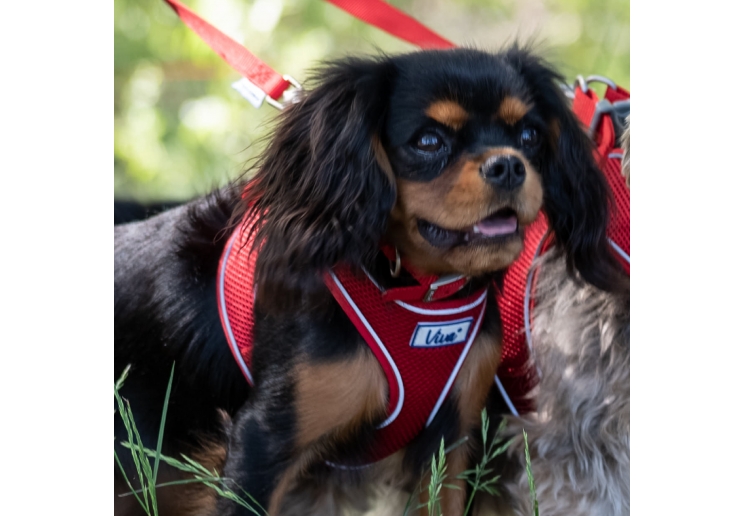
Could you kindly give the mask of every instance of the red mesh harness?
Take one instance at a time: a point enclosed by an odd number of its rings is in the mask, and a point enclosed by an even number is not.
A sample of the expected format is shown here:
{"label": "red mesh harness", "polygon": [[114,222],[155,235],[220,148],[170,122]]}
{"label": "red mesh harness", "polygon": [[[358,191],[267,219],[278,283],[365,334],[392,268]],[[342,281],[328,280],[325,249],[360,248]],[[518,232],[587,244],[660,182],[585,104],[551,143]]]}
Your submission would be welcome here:
{"label": "red mesh harness", "polygon": [[[326,273],[324,279],[329,290],[375,355],[386,376],[389,390],[387,417],[378,427],[367,461],[372,462],[382,459],[404,447],[432,421],[446,398],[471,347],[479,332],[485,312],[488,292],[488,285],[462,299],[450,300],[445,299],[461,289],[466,280],[459,277],[447,279],[415,276],[421,285],[383,290],[367,273],[357,274],[342,263]],[[245,230],[249,225],[240,224],[229,239],[220,262],[217,283],[217,294],[222,325],[234,356],[249,383],[253,384],[251,373],[254,315],[254,276],[257,253],[251,249],[255,232]]]}
{"label": "red mesh harness", "polygon": [[[447,396],[480,329],[484,315],[488,291],[486,287],[462,299],[448,300],[467,280],[461,277],[449,278],[423,277],[413,273],[421,285],[382,290],[368,274],[356,275],[348,266],[341,264],[325,274],[324,280],[331,293],[369,346],[385,373],[389,388],[387,419],[379,425],[369,461],[377,461],[404,447],[431,422]],[[539,377],[534,363],[531,359],[530,315],[534,302],[531,295],[534,284],[534,260],[549,247],[547,218],[541,213],[536,221],[526,229],[524,252],[506,273],[501,294],[496,296],[502,319],[504,336],[501,361],[495,381],[513,414],[523,414],[533,409],[528,393],[537,385]],[[220,261],[217,280],[217,294],[220,317],[231,351],[249,383],[253,385],[251,369],[254,317],[254,277],[257,252],[252,250],[255,231],[246,231],[252,223],[240,225],[229,238]],[[597,159],[611,187],[615,205],[608,230],[610,243],[629,274],[629,192],[620,171],[621,150],[614,148],[615,137],[612,122],[608,116],[599,116],[595,132],[597,139]],[[599,100],[594,92],[577,88],[573,110],[585,125],[590,126]],[[605,98],[612,102],[630,98],[626,90],[609,88]],[[383,246],[383,252],[392,259],[391,250]]]}

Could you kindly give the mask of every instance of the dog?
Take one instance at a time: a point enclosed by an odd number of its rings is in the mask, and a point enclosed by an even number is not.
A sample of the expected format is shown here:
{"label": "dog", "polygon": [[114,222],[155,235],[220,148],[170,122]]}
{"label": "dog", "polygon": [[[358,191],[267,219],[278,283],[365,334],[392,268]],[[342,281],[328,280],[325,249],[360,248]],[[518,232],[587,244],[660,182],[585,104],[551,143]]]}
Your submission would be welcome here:
{"label": "dog", "polygon": [[[131,366],[120,394],[130,402],[144,445],[155,448],[170,368],[176,367],[163,439],[163,454],[193,456],[220,471],[237,494],[250,493],[252,505],[276,514],[338,513],[345,500],[361,510],[363,489],[383,477],[411,491],[428,481],[429,463],[443,441],[448,449],[466,437],[479,436],[480,419],[500,358],[501,328],[496,298],[502,273],[522,251],[524,230],[543,210],[554,234],[556,261],[599,291],[622,291],[624,280],[606,241],[608,187],[592,156],[591,143],[566,104],[556,71],[532,52],[515,46],[496,53],[460,48],[372,58],[347,58],[324,65],[310,80],[312,87],[282,112],[252,177],[140,222],[115,226],[115,378]],[[430,297],[438,283],[421,278],[460,278],[441,303],[456,303],[483,292],[480,319],[457,320],[424,337],[406,334],[404,347],[446,354],[449,344],[466,346],[426,423],[382,455],[376,451],[388,423],[396,419],[391,402],[395,397],[404,410],[402,382],[395,393],[394,377],[329,286],[343,274],[385,293],[419,291],[422,283]],[[242,357],[226,336],[231,323],[217,302],[218,272],[229,266],[233,252],[255,257],[254,281],[238,292],[252,305],[251,357]],[[250,514],[250,510],[206,490],[187,485],[162,488],[161,514]],[[442,490],[443,514],[463,514],[466,484],[455,477],[472,464],[472,445],[455,446],[447,454],[448,480],[460,489]],[[120,474],[115,474],[116,513],[136,512],[135,502],[117,495],[127,490]],[[426,361],[411,365],[412,375],[428,376]],[[127,436],[119,421],[114,424],[117,442]],[[161,465],[164,480],[183,478]],[[425,298],[398,306],[430,306]],[[457,339],[461,330],[470,336],[467,345]],[[124,464],[129,479],[136,478],[131,464]]]}
{"label": "dog", "polygon": [[[541,512],[557,516],[626,516],[630,514],[630,293],[628,289],[613,292],[601,291],[568,271],[557,250],[549,250],[536,264],[538,269],[533,318],[531,326],[535,360],[542,374],[534,401],[537,410],[528,416],[517,418],[511,417],[503,437],[514,439],[504,467],[501,488],[503,497],[482,499],[479,514],[517,515],[525,516],[534,514],[525,460],[522,430],[527,432],[537,498]],[[628,188],[630,180],[630,116],[620,140],[623,150],[621,169]],[[503,412],[496,392],[491,397],[491,414],[498,418]]]}

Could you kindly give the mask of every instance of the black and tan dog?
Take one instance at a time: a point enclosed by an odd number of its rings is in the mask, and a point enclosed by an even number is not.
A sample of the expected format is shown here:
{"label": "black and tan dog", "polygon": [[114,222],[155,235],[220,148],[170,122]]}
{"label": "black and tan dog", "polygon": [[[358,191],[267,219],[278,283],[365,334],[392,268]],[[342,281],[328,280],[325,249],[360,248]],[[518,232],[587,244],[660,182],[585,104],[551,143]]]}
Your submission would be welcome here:
{"label": "black and tan dog", "polygon": [[[393,473],[411,488],[420,478],[443,437],[447,446],[475,431],[500,357],[500,324],[492,283],[522,250],[523,228],[545,210],[564,264],[596,287],[610,291],[621,278],[605,240],[607,187],[593,160],[589,142],[568,107],[554,71],[531,53],[516,48],[495,54],[468,49],[418,52],[394,57],[343,60],[325,66],[314,76],[314,87],[283,112],[252,179],[146,220],[115,227],[115,377],[129,364],[133,367],[121,393],[130,401],[146,445],[154,446],[170,367],[175,361],[175,377],[165,432],[164,454],[186,453],[221,467],[237,492],[248,491],[271,515],[335,511],[313,492],[347,482],[359,485]],[[408,284],[412,278],[405,272],[392,278],[388,258],[379,251],[383,243],[396,248],[409,268],[430,275],[462,274],[471,279],[455,298],[489,285],[485,320],[449,394],[431,424],[399,452],[371,467],[355,470],[329,468],[326,462],[363,455],[378,424],[386,418],[388,383],[379,362],[325,286],[321,274],[340,263],[367,270],[383,289]],[[257,240],[261,244],[256,269],[253,387],[249,386],[230,352],[221,326],[215,294],[218,263],[231,229],[250,217],[259,217]],[[249,512],[225,500],[164,487],[160,512],[241,514]],[[444,514],[463,513],[464,482],[452,481],[462,488],[443,491]],[[448,455],[449,479],[468,467],[470,446],[457,446]],[[117,425],[115,434],[120,441],[126,433]],[[225,429],[225,412],[233,422]],[[124,490],[119,477],[114,489]]]}

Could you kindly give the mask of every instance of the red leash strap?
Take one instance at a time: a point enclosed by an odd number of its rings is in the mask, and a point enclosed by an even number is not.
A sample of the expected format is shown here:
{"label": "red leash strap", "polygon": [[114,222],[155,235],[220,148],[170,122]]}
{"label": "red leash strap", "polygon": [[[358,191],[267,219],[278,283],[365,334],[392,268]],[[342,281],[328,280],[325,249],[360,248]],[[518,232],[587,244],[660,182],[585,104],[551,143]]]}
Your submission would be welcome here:
{"label": "red leash strap", "polygon": [[413,18],[385,2],[381,0],[325,0],[328,2],[346,11],[359,19],[384,31],[398,38],[425,49],[444,49],[456,47],[453,43],[440,36]]}
{"label": "red leash strap", "polygon": [[241,45],[224,34],[177,0],[163,0],[169,4],[186,25],[195,32],[228,64],[274,100],[278,100],[290,86],[291,82],[275,71]]}

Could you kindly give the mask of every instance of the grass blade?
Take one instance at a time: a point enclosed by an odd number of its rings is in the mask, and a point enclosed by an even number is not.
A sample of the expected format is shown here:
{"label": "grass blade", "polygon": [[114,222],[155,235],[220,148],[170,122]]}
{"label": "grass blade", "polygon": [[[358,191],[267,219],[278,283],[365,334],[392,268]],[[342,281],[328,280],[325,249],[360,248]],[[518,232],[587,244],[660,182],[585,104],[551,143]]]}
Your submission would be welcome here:
{"label": "grass blade", "polygon": [[118,495],[121,496],[134,495],[141,506],[146,512],[148,512],[146,507],[143,501],[137,494],[127,476],[123,466],[115,450],[114,449],[115,456],[115,460],[123,477],[129,488],[131,492],[123,495]]}
{"label": "grass blade", "polygon": [[146,481],[142,486],[147,488],[145,493],[149,494],[149,498],[152,508],[154,516],[158,516],[156,497],[154,486],[155,480],[152,475],[152,468],[145,452],[144,444],[139,433],[135,423],[130,403],[127,400],[126,406],[135,439],[136,446],[135,450],[138,454],[140,458],[142,470]]}
{"label": "grass blade", "polygon": [[528,445],[528,440],[527,435],[525,430],[523,428],[523,434],[525,446],[526,471],[527,473],[531,496],[533,501],[534,516],[539,516],[538,502],[536,494],[536,490],[531,465],[531,463]]}
{"label": "grass blade", "polygon": [[165,424],[171,390],[174,375],[175,365],[175,361],[172,365],[169,381],[167,387],[161,418],[156,449],[156,455],[153,470],[153,476],[156,482],[159,465]]}

